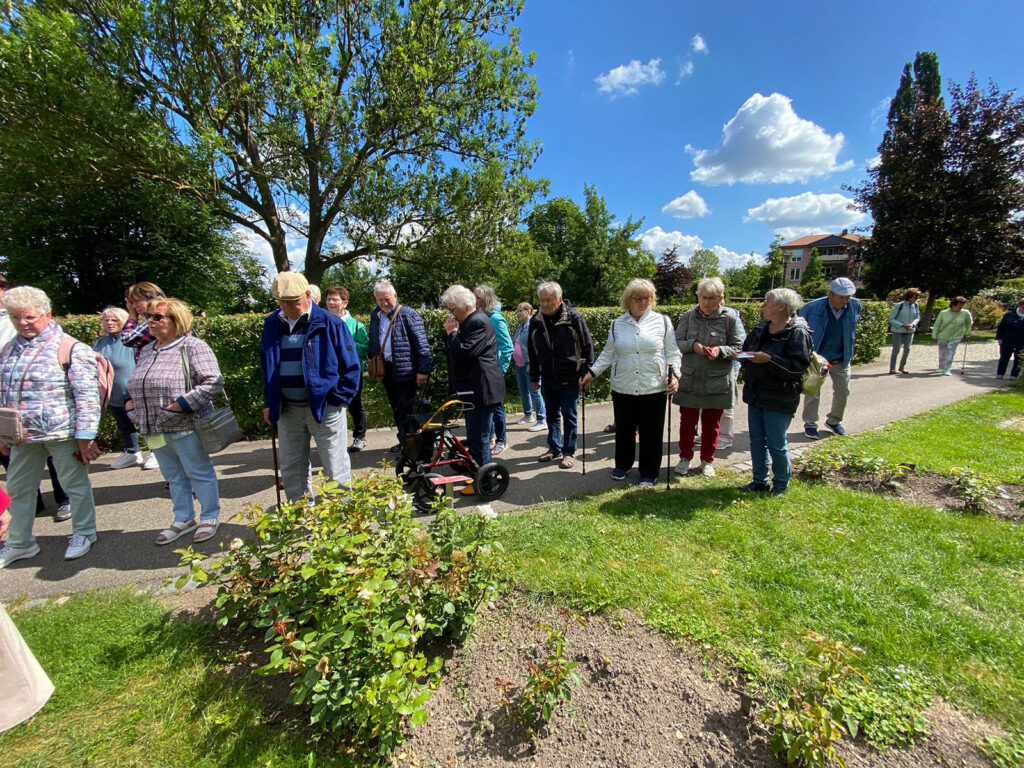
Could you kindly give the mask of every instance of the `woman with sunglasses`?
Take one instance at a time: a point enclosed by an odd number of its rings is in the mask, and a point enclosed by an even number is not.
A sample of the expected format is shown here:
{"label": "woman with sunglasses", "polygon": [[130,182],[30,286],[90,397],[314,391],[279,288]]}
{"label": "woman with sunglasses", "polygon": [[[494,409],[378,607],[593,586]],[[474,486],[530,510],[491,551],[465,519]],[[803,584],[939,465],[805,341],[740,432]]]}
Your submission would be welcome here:
{"label": "woman with sunglasses", "polygon": [[[187,306],[178,299],[169,298],[150,301],[145,319],[155,342],[142,348],[138,362],[127,383],[129,398],[124,408],[146,436],[162,473],[170,488],[173,506],[173,523],[157,535],[156,544],[161,547],[191,533],[195,544],[208,541],[216,535],[220,510],[219,489],[213,463],[193,429],[196,420],[213,410],[212,399],[223,391],[223,382],[215,355],[206,343],[191,334],[193,317]],[[199,525],[194,520],[193,493],[201,506]]]}

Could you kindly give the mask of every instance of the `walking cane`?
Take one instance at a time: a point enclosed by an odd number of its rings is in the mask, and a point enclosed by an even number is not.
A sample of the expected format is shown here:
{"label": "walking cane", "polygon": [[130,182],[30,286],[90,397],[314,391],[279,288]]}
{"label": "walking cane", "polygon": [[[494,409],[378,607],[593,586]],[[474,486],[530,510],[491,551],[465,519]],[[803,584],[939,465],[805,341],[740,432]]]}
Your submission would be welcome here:
{"label": "walking cane", "polygon": [[968,341],[966,336],[963,341],[963,347],[964,353],[962,363],[961,371],[961,375],[964,375],[965,366],[966,362],[967,350],[967,345]]}
{"label": "walking cane", "polygon": [[585,387],[581,387],[581,409],[582,413],[581,420],[581,425],[582,429],[581,436],[582,458],[582,475],[586,476],[586,420],[585,416],[586,412],[586,402]]}
{"label": "walking cane", "polygon": [[279,509],[281,506],[281,496],[280,483],[279,464],[277,446],[277,429],[276,424],[271,424],[271,438],[275,480],[274,485],[276,493],[277,503]]}
{"label": "walking cane", "polygon": [[[667,411],[668,431],[669,445],[671,445],[672,435],[672,398],[671,394],[667,393]],[[666,453],[666,490],[670,490],[671,468],[671,457],[672,453],[670,449]],[[668,368],[668,380],[670,384],[675,379],[673,366],[670,364]]]}

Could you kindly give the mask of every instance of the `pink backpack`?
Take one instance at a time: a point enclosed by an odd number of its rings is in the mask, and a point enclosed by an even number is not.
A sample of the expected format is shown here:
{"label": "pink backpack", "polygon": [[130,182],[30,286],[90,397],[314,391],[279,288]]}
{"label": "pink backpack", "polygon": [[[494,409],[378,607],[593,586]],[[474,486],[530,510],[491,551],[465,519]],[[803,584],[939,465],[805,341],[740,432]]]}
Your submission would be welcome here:
{"label": "pink backpack", "polygon": [[[90,348],[96,360],[98,375],[98,392],[102,412],[106,410],[113,390],[115,373],[112,364],[98,352]],[[61,339],[58,354],[58,360],[66,375],[69,371],[71,351],[75,344],[84,343],[66,334]]]}

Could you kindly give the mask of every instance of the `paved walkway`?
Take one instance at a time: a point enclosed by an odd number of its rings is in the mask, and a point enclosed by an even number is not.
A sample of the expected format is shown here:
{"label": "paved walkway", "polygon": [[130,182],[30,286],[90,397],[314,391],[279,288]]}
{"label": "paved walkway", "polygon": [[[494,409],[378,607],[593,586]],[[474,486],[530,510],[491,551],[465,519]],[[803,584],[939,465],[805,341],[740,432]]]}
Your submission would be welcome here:
{"label": "paved walkway", "polygon": [[[93,466],[91,473],[97,507],[99,540],[87,556],[68,563],[62,559],[70,523],[53,523],[49,517],[38,517],[34,528],[42,553],[31,560],[18,562],[0,572],[0,602],[27,596],[32,598],[124,584],[156,583],[183,573],[173,546],[155,547],[154,537],[170,520],[170,500],[159,471],[109,470],[112,454]],[[844,424],[850,433],[861,432],[998,387],[1005,383],[994,378],[997,349],[994,342],[968,345],[965,372],[960,375],[961,354],[957,355],[956,375],[945,377],[932,373],[937,362],[935,347],[919,345],[912,349],[908,376],[888,376],[888,348],[877,362],[854,369],[851,396]],[[513,479],[504,497],[493,505],[500,512],[619,485],[608,478],[614,456],[614,436],[601,431],[612,419],[610,402],[586,406],[587,474],[583,476],[581,454],[573,471],[535,461],[545,449],[546,433],[535,433],[511,425],[520,415],[510,416],[509,448],[498,458],[510,468]],[[249,503],[272,505],[275,499],[270,441],[256,441],[235,445],[215,457],[225,521]],[[393,431],[381,429],[368,434],[368,449],[352,457],[355,471],[364,471],[396,456],[387,452],[394,441]],[[736,408],[736,441],[732,450],[717,458],[717,467],[749,468],[745,407]],[[245,525],[226,521],[220,528],[219,542],[246,534]],[[798,417],[789,433],[794,450],[798,452],[806,443]],[[456,508],[473,509],[473,499],[456,497]],[[830,398],[830,384],[825,383],[822,418]],[[678,430],[678,411],[672,418],[673,429]],[[203,547],[212,552],[217,550],[216,541]]]}

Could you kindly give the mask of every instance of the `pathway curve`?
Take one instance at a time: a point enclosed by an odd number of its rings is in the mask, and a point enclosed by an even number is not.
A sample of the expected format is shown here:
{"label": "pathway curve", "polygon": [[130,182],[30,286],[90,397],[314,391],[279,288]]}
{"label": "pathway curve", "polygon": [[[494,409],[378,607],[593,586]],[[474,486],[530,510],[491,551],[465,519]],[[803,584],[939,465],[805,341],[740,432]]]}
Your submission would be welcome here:
{"label": "pathway curve", "polygon": [[[183,573],[172,547],[155,547],[154,538],[170,519],[170,502],[159,471],[109,470],[112,454],[93,466],[91,473],[97,507],[99,539],[91,552],[80,560],[67,562],[62,559],[70,523],[53,523],[48,516],[36,519],[35,532],[42,551],[37,557],[0,570],[0,601],[39,597],[117,585],[155,584]],[[946,377],[932,373],[936,363],[935,346],[916,345],[912,350],[908,376],[890,376],[887,372],[888,349],[883,350],[882,361],[854,368],[851,396],[844,425],[851,434],[864,431],[1004,385],[994,377],[997,348],[994,342],[968,345],[964,373],[960,375],[961,354],[957,358],[956,375]],[[619,485],[610,480],[615,437],[600,430],[612,420],[610,402],[586,406],[587,450],[587,475],[582,475],[582,460],[571,471],[535,461],[545,449],[545,433],[529,433],[525,427],[509,426],[509,448],[499,457],[511,470],[512,482],[504,497],[492,505],[501,512]],[[215,457],[225,521],[249,503],[267,505],[275,502],[270,441],[254,441],[233,446]],[[355,470],[365,470],[395,457],[387,451],[395,438],[390,430],[373,430],[368,436],[368,449],[352,457]],[[749,466],[745,408],[736,408],[736,444],[715,463],[743,470]],[[219,542],[246,534],[245,526],[233,521],[222,524]],[[807,444],[798,418],[789,433],[795,452]],[[456,508],[472,509],[474,501],[457,496]],[[830,401],[830,384],[823,391],[825,406]],[[678,412],[673,413],[673,428],[678,429]],[[212,552],[218,548],[215,542],[204,547]]]}

